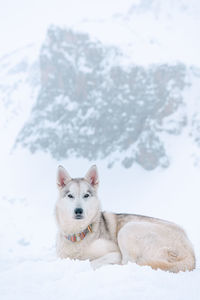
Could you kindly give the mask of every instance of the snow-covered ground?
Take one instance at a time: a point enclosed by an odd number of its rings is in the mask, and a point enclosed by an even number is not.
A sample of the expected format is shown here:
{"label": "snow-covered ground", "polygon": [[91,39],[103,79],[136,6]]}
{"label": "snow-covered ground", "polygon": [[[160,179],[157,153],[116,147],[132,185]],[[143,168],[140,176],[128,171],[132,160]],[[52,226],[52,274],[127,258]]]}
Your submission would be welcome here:
{"label": "snow-covered ground", "polygon": [[[143,299],[191,299],[198,300],[200,296],[200,241],[199,230],[200,226],[199,211],[200,207],[199,200],[199,167],[192,166],[192,161],[181,151],[182,147],[188,147],[183,137],[173,142],[173,151],[177,152],[176,159],[168,170],[158,170],[151,172],[145,171],[136,166],[127,171],[118,165],[109,171],[103,162],[97,162],[100,174],[100,195],[103,209],[112,211],[137,213],[159,217],[174,221],[184,227],[195,248],[197,260],[197,269],[192,272],[173,274],[161,271],[155,271],[148,267],[140,267],[131,263],[125,266],[106,266],[93,272],[88,261],[82,261],[61,260],[56,257],[55,246],[56,226],[54,216],[54,207],[57,195],[55,180],[56,167],[58,163],[45,155],[40,154],[32,156],[23,149],[11,156],[2,164],[3,168],[0,178],[2,184],[0,202],[0,238],[1,242],[0,253],[0,295],[2,300],[19,299],[70,299],[74,297],[81,299],[92,299],[96,298],[111,299],[132,299],[136,298]],[[81,160],[71,160],[62,162],[69,171],[72,176],[83,176],[89,166],[88,162]]]}
{"label": "snow-covered ground", "polygon": [[[55,161],[49,155],[42,153],[32,155],[26,150],[18,148],[15,152],[12,147],[18,132],[27,119],[37,93],[37,86],[32,92],[28,86],[27,77],[14,73],[8,77],[7,66],[14,64],[9,56],[5,65],[5,72],[1,70],[0,101],[0,269],[0,300],[14,300],[35,299],[39,300],[70,299],[145,299],[200,300],[200,237],[199,233],[200,223],[199,213],[200,209],[200,161],[199,148],[191,140],[187,126],[180,136],[173,136],[165,138],[170,158],[170,167],[166,169],[157,169],[153,171],[146,171],[136,165],[128,170],[117,164],[109,170],[105,161],[95,161],[99,169],[100,177],[100,188],[99,192],[103,210],[135,213],[158,217],[176,222],[185,229],[194,246],[197,260],[197,267],[195,271],[176,274],[130,264],[123,266],[105,266],[93,272],[88,261],[59,260],[56,256],[55,249],[56,225],[54,215],[54,208],[57,195],[55,180],[57,164],[63,164],[72,176],[83,176],[92,163],[82,159],[72,159],[65,161]],[[116,9],[107,1],[96,2],[88,0],[85,6],[82,1],[66,1],[71,4],[69,11],[65,15],[63,7],[69,7],[62,1],[56,1],[50,6],[49,15],[44,13],[49,2],[41,5],[44,12],[33,26],[27,22],[27,29],[22,15],[21,30],[15,30],[12,39],[5,38],[1,52],[34,41],[37,34],[42,40],[45,27],[50,21],[69,25],[73,23],[73,28],[86,31],[107,43],[114,43],[120,46],[127,55],[126,64],[130,60],[143,64],[180,60],[187,64],[200,65],[199,55],[200,45],[197,35],[199,28],[199,1],[191,0],[190,9],[184,11],[185,0],[177,8],[174,1],[158,1],[149,1],[155,4],[151,12],[146,11],[142,12],[140,6],[134,16],[131,8],[125,20],[122,16],[134,1],[117,1]],[[188,114],[200,114],[198,101],[199,94],[197,81],[197,94],[186,94],[186,105],[188,105]],[[90,11],[90,19],[79,22],[70,19],[70,15],[75,15],[77,4],[79,4],[79,13],[83,9],[86,14]],[[23,49],[30,69],[35,60],[36,54],[29,55],[31,47]],[[5,23],[7,27],[1,26],[0,30],[12,32],[11,16]],[[174,8],[168,16],[164,2],[174,4]],[[16,91],[7,99],[5,90],[16,86]],[[41,2],[36,1],[32,11],[36,13]],[[7,15],[10,10],[11,1],[7,1]],[[117,15],[111,19],[110,17],[113,10]],[[26,7],[25,12],[30,12],[24,2],[22,6]],[[180,13],[181,6],[185,13]],[[16,10],[14,5],[11,14]],[[99,12],[103,17],[98,19]],[[54,14],[57,7],[59,13]],[[148,7],[148,1],[143,1]],[[16,15],[18,21],[21,15]],[[5,13],[0,9],[0,14]]]}

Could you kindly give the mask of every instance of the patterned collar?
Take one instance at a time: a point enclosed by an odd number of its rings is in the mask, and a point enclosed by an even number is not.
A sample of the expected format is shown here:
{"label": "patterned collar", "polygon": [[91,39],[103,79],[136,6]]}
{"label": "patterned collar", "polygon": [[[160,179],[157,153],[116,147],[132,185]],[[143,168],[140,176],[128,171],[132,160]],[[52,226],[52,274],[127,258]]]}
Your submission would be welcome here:
{"label": "patterned collar", "polygon": [[65,238],[70,241],[73,242],[78,242],[84,239],[88,232],[90,232],[91,234],[92,230],[92,224],[89,224],[91,225],[87,225],[89,226],[83,231],[82,232],[71,235],[65,235]]}

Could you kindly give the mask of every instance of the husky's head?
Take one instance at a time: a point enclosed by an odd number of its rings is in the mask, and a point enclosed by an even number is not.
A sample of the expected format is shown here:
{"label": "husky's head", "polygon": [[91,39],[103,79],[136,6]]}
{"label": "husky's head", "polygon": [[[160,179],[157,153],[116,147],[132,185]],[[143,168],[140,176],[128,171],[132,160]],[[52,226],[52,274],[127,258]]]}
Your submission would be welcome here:
{"label": "husky's head", "polygon": [[99,211],[100,205],[97,195],[98,184],[99,182],[98,178],[98,174],[96,166],[94,165],[88,171],[84,178],[71,178],[67,171],[61,166],[58,167],[57,180],[57,184],[59,192],[59,198],[56,207],[56,215],[58,223],[62,230],[70,232],[71,231],[83,229],[89,225],[93,220]]}

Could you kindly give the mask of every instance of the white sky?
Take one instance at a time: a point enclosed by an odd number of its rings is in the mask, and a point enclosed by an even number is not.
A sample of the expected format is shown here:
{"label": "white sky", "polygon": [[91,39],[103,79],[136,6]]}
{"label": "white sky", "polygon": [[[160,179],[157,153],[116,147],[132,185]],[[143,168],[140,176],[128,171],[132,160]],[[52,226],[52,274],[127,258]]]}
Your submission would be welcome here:
{"label": "white sky", "polygon": [[5,0],[0,0],[0,35],[1,39],[0,50],[0,56],[7,52],[11,51],[15,49],[36,41],[40,41],[44,38],[46,30],[49,24],[73,24],[85,18],[93,18],[95,19],[108,17],[115,13],[126,12],[128,8],[135,0],[118,0],[114,1],[108,0]]}

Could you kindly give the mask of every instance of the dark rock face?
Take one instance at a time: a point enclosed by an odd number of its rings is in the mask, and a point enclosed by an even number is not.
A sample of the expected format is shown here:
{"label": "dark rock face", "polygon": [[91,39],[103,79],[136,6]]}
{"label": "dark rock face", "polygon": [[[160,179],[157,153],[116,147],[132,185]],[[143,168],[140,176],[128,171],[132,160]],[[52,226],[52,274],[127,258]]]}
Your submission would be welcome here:
{"label": "dark rock face", "polygon": [[99,42],[91,40],[88,35],[54,27],[50,27],[46,40],[41,50],[40,57],[41,87],[37,100],[32,112],[30,119],[25,125],[18,137],[17,142],[22,144],[33,152],[40,150],[49,152],[57,159],[62,159],[73,155],[91,160],[107,158],[111,160],[110,166],[118,158],[126,168],[130,167],[135,161],[146,169],[150,170],[159,166],[168,167],[167,154],[161,137],[163,131],[172,134],[177,134],[184,125],[184,121],[174,119],[172,126],[168,129],[172,117],[183,105],[182,91],[186,84],[185,76],[186,70],[184,64],[168,65],[153,65],[147,68],[131,64],[128,69],[118,62],[122,55],[119,50],[113,47],[106,47]]}

